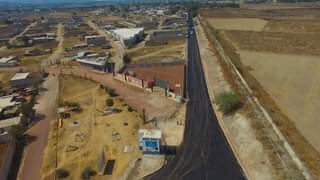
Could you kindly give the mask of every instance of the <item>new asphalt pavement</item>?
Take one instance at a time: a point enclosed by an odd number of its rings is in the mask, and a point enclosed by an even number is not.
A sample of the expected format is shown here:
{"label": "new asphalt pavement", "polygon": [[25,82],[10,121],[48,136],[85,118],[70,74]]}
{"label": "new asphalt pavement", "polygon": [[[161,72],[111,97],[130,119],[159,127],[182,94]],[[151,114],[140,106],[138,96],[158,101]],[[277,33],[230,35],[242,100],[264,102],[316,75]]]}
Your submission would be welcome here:
{"label": "new asphalt pavement", "polygon": [[177,149],[176,155],[168,159],[166,165],[158,171],[144,178],[148,180],[242,180],[246,179],[233,153],[219,124],[216,116],[213,110],[208,93],[200,57],[199,49],[196,34],[193,28],[192,18],[188,18],[188,24],[189,28],[188,33],[188,48],[187,79],[187,95],[189,100],[187,104],[186,121],[184,139],[182,143]]}

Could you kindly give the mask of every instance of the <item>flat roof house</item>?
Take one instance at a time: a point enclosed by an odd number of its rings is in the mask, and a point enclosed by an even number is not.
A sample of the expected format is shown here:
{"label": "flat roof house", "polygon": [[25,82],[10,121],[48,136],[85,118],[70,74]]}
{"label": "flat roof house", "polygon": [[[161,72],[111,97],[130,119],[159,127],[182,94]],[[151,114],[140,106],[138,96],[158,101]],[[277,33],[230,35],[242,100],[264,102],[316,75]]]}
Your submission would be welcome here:
{"label": "flat roof house", "polygon": [[83,65],[88,66],[94,69],[105,72],[108,71],[109,71],[108,62],[109,58],[107,55],[103,56],[100,56],[99,54],[88,52],[79,52],[76,58],[76,61]]}
{"label": "flat roof house", "polygon": [[11,78],[10,83],[12,87],[25,87],[31,85],[33,82],[31,78],[30,77],[30,73],[17,73],[14,75],[15,76]]}
{"label": "flat roof house", "polygon": [[144,28],[121,28],[119,29],[111,30],[111,33],[115,39],[119,40],[124,47],[129,48],[131,47],[140,41],[143,40],[144,36]]}
{"label": "flat roof house", "polygon": [[161,146],[161,142],[162,134],[161,130],[157,130],[153,129],[152,130],[146,129],[139,129],[139,146],[141,150],[142,150],[144,154],[160,154]]}
{"label": "flat roof house", "polygon": [[6,57],[0,58],[0,67],[11,67],[18,66],[20,64],[18,59],[16,58],[18,57],[12,56],[8,56],[10,57]]}

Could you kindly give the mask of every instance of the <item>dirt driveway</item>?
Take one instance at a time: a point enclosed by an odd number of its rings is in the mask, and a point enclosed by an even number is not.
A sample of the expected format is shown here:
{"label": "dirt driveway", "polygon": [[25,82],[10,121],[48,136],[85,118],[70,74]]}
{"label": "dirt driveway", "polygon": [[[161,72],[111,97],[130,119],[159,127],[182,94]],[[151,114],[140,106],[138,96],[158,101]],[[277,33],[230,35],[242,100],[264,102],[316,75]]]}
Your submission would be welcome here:
{"label": "dirt driveway", "polygon": [[34,141],[27,145],[24,151],[23,160],[19,172],[18,176],[18,180],[40,180],[40,172],[42,164],[44,149],[47,143],[47,139],[50,121],[55,119],[55,111],[56,105],[55,100],[58,94],[58,79],[50,75],[47,80],[43,83],[43,87],[48,90],[43,92],[37,102],[38,103],[35,107],[37,114],[45,115],[43,116],[45,117],[38,122],[31,128],[27,132],[28,135],[34,137]]}
{"label": "dirt driveway", "polygon": [[125,100],[127,104],[133,107],[141,113],[144,109],[147,115],[147,119],[160,118],[167,118],[171,116],[176,110],[177,103],[156,93],[150,93],[138,88],[127,85],[119,81],[113,79],[112,74],[108,74],[96,72],[88,68],[75,66],[71,67],[64,67],[60,68],[56,67],[50,67],[45,70],[51,74],[72,74],[76,76],[83,77],[87,78],[108,86],[112,88]]}

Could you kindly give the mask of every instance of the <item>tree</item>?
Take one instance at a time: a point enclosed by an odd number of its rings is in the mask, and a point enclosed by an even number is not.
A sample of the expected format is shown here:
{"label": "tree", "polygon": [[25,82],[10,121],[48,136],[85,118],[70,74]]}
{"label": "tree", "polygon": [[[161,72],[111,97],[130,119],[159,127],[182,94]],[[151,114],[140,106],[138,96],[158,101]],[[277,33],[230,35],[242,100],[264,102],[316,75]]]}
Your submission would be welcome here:
{"label": "tree", "polygon": [[240,107],[241,103],[240,98],[237,94],[232,91],[228,92],[224,92],[220,94],[217,98],[217,102],[219,106],[220,110],[222,110],[225,114],[230,113]]}
{"label": "tree", "polygon": [[69,172],[64,169],[60,168],[55,171],[56,175],[58,178],[59,179],[65,178],[69,176]]}
{"label": "tree", "polygon": [[110,107],[114,105],[114,103],[113,99],[109,98],[106,100],[106,105]]}
{"label": "tree", "polygon": [[96,173],[92,168],[88,167],[87,167],[83,170],[82,175],[82,179],[86,180],[89,179],[90,179],[90,177],[95,175]]}
{"label": "tree", "polygon": [[17,139],[19,139],[23,137],[24,133],[26,130],[26,128],[19,124],[20,125],[15,125],[11,127],[10,126],[9,133],[9,134],[16,138]]}
{"label": "tree", "polygon": [[123,57],[123,63],[127,64],[131,63],[131,57],[127,54],[126,53]]}

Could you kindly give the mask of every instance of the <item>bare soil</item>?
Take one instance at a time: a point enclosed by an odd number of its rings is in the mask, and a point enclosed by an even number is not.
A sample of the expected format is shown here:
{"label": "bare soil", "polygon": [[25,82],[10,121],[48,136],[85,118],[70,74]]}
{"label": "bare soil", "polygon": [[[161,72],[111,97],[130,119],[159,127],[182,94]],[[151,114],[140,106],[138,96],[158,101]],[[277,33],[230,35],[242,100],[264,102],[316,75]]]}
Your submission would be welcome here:
{"label": "bare soil", "polygon": [[[106,107],[106,99],[110,98],[104,90],[100,88],[99,84],[89,80],[67,76],[60,77],[61,87],[60,101],[78,102],[83,110],[79,113],[71,113],[71,117],[63,120],[63,127],[57,130],[54,125],[51,128],[48,145],[46,152],[45,161],[42,177],[49,180],[54,171],[53,163],[57,154],[58,167],[66,169],[70,172],[69,179],[80,179],[82,171],[86,167],[90,167],[97,171],[97,161],[103,150],[106,160],[115,159],[116,163],[113,171],[112,176],[95,176],[95,179],[114,179],[121,178],[129,165],[130,162],[140,157],[141,153],[138,148],[138,142],[137,131],[142,124],[142,120],[138,113],[128,111],[128,106],[121,100],[117,98],[111,98],[115,101],[113,106],[122,112],[106,116],[101,113]],[[126,145],[132,146],[133,152],[122,152]],[[115,140],[113,137],[114,132],[119,134]],[[76,150],[67,150],[71,147],[76,147]],[[58,137],[58,141],[56,141],[56,132]],[[57,144],[57,153],[56,148],[55,144]],[[77,121],[77,125],[73,124]]]}
{"label": "bare soil", "polygon": [[320,37],[318,32],[319,20],[319,9],[254,10],[225,10],[226,14],[221,10],[217,12],[209,11],[204,13],[211,18],[216,17],[250,17],[263,18],[270,21],[261,32],[233,30],[233,31],[223,31],[216,32],[227,53],[234,62],[259,99],[272,117],[279,128],[296,152],[316,178],[320,177],[319,165],[320,157],[318,143],[319,134],[316,129],[316,120],[317,114],[316,110],[317,104],[314,99],[319,96],[317,72],[319,69],[317,61],[319,53]]}
{"label": "bare soil", "polygon": [[4,162],[6,158],[8,147],[8,145],[6,144],[0,144],[0,167],[1,169],[2,165]]}
{"label": "bare soil", "polygon": [[291,33],[285,32],[263,32],[241,31],[226,31],[225,33],[238,48],[244,50],[260,51],[264,51],[276,53],[296,54],[313,55],[320,55],[320,35],[318,34]]}
{"label": "bare soil", "polygon": [[213,19],[208,19],[209,23],[217,29],[220,30],[234,30],[253,31],[262,31],[267,24],[269,22],[263,19],[255,18],[211,18]]}

